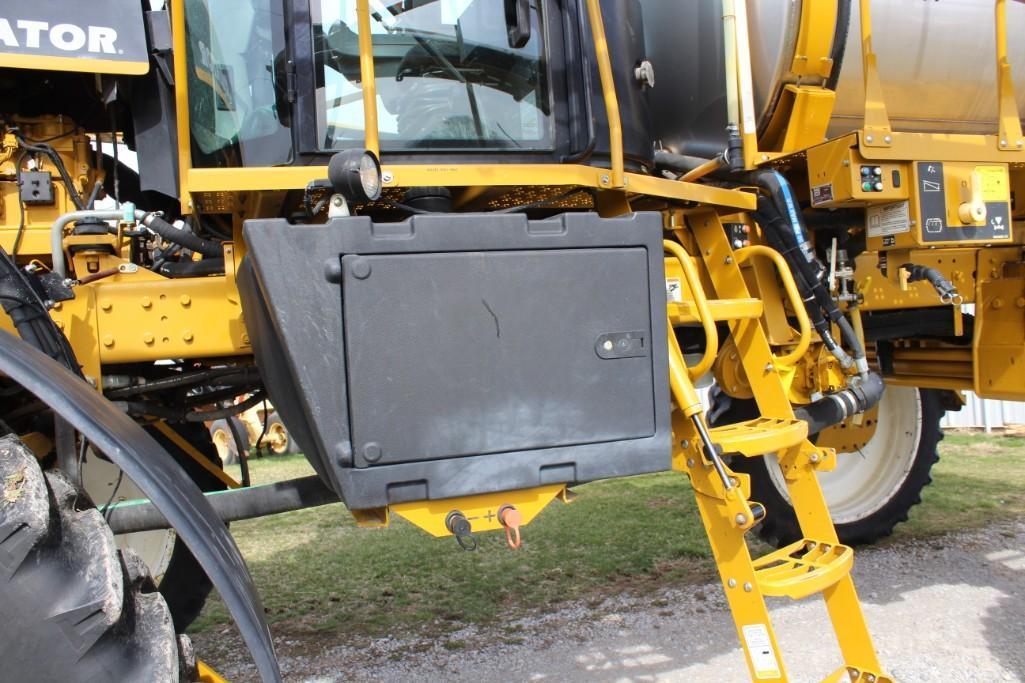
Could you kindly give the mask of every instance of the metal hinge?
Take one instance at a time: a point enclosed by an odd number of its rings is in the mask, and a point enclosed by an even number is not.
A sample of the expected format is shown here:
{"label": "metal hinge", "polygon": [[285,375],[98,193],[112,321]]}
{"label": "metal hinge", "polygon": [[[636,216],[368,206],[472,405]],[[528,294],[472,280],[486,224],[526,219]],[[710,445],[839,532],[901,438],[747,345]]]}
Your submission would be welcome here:
{"label": "metal hinge", "polygon": [[296,66],[294,62],[290,60],[285,63],[285,76],[286,96],[288,103],[295,103],[297,98],[296,73]]}

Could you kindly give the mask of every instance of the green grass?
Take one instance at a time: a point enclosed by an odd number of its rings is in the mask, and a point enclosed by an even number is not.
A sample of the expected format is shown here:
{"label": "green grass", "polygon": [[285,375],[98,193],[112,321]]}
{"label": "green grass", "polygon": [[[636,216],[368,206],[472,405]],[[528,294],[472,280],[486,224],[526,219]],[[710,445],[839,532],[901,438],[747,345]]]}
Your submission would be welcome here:
{"label": "green grass", "polygon": [[[481,535],[477,552],[461,552],[452,538],[434,539],[397,517],[388,529],[358,529],[341,504],[232,524],[232,529],[263,597],[268,618],[278,635],[329,634],[352,641],[381,635],[444,634],[470,623],[485,624],[579,601],[589,605],[625,591],[642,595],[652,589],[713,579],[714,567],[686,478],[678,474],[666,473],[578,486],[579,498],[569,506],[555,502],[524,530],[524,548],[515,552],[506,549],[501,532]],[[940,461],[922,503],[889,542],[979,526],[1025,512],[1025,439],[952,434],[942,444]],[[310,470],[302,456],[260,459],[251,463],[254,484],[309,474]],[[212,599],[192,630],[203,631],[229,622],[221,601]]]}
{"label": "green grass", "polygon": [[900,526],[894,538],[931,536],[951,531],[979,528],[993,522],[1022,515],[1025,511],[1025,438],[953,433],[947,434],[940,447],[940,460],[932,469],[933,483],[922,492],[923,503],[913,509],[908,522]]}

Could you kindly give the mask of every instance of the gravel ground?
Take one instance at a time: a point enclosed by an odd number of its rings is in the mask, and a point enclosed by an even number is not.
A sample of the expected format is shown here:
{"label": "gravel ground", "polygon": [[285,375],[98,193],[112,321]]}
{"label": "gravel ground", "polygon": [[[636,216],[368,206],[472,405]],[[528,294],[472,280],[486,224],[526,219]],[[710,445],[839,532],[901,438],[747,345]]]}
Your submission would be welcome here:
{"label": "gravel ground", "polygon": [[[279,638],[277,646],[286,680],[310,683],[333,683],[337,681],[608,681],[747,681],[747,672],[720,584],[709,584],[637,598],[615,597],[594,608],[574,607],[515,622],[500,631],[466,629],[441,642],[423,639],[384,639],[358,649],[342,645]],[[857,552],[854,575],[882,663],[898,681],[1023,681],[1025,665],[1025,522],[923,541],[866,548]],[[803,601],[773,600],[770,608],[785,664],[793,681],[819,681],[842,664],[823,603],[811,597]],[[255,680],[255,674],[244,658],[237,656],[210,663],[231,681]],[[204,652],[204,640],[226,636],[196,635],[196,652]]]}

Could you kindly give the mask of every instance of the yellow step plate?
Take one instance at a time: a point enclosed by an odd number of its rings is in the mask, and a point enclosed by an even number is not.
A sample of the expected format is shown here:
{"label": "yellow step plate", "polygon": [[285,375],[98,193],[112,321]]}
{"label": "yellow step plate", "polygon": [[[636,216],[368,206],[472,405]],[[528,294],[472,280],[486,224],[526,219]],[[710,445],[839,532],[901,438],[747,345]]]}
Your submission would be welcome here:
{"label": "yellow step plate", "polygon": [[894,683],[893,679],[886,675],[863,671],[853,667],[844,665],[838,669],[820,683]]}
{"label": "yellow step plate", "polygon": [[808,427],[806,422],[794,419],[781,419],[761,417],[750,420],[710,429],[711,440],[720,446],[725,454],[738,453],[747,457],[760,456],[792,447],[804,441],[808,434]]}
{"label": "yellow step plate", "polygon": [[831,586],[848,574],[853,563],[853,549],[839,544],[826,544],[808,539],[804,539],[778,550],[754,561],[755,574],[762,594],[772,596],[785,596],[794,599],[800,599],[819,592]]}

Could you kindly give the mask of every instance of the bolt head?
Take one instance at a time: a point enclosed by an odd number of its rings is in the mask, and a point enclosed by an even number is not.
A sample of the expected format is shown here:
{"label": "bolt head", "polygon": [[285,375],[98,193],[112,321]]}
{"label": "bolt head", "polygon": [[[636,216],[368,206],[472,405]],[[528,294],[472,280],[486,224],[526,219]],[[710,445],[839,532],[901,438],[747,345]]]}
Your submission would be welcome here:
{"label": "bolt head", "polygon": [[687,460],[687,466],[692,469],[695,465],[695,461],[692,457]]}
{"label": "bolt head", "polygon": [[690,447],[690,445],[689,440],[685,439],[682,439],[680,443],[681,448],[686,449]]}
{"label": "bolt head", "polygon": [[358,279],[366,279],[371,273],[371,267],[369,261],[361,258],[356,260],[352,264],[351,269],[352,275]]}
{"label": "bolt head", "polygon": [[885,137],[884,135],[884,142],[888,144],[892,142],[892,138],[890,135],[886,135]]}
{"label": "bolt head", "polygon": [[189,330],[183,331],[182,337],[183,341],[187,343],[191,343],[194,339],[194,334]]}
{"label": "bolt head", "polygon": [[369,442],[363,446],[363,457],[369,462],[374,462],[380,459],[382,455],[382,450],[379,444],[375,442]]}
{"label": "bolt head", "polygon": [[867,137],[866,135],[866,142],[871,143],[875,140],[874,139],[872,135],[868,135]]}
{"label": "bolt head", "polygon": [[606,351],[612,351],[614,347],[614,343],[610,340],[606,340],[602,345],[603,349]]}
{"label": "bolt head", "polygon": [[606,174],[602,174],[600,178],[601,183],[604,184],[608,184],[610,181],[610,176]]}
{"label": "bolt head", "polygon": [[393,173],[386,171],[382,173],[382,183],[387,184],[393,182],[394,178]]}
{"label": "bolt head", "polygon": [[742,526],[747,523],[747,516],[742,513],[738,513],[735,518],[736,525]]}
{"label": "bolt head", "polygon": [[191,303],[191,298],[187,295],[182,294],[179,300],[182,306],[189,306]]}
{"label": "bolt head", "polygon": [[754,589],[753,588],[752,584],[750,582],[746,582],[743,586],[744,591],[746,592],[750,592]]}
{"label": "bolt head", "polygon": [[737,584],[737,582],[734,578],[730,578],[727,583],[729,588],[735,588]]}
{"label": "bolt head", "polygon": [[145,332],[143,336],[143,340],[145,344],[150,345],[154,343],[155,339],[153,334],[149,332]]}
{"label": "bolt head", "polygon": [[112,347],[114,344],[114,339],[112,335],[105,335],[102,341],[105,347]]}
{"label": "bolt head", "polygon": [[809,458],[812,463],[816,463],[820,461],[820,457],[818,453],[812,453]]}
{"label": "bolt head", "polygon": [[152,305],[152,300],[148,297],[143,297],[140,301],[141,306],[145,309],[149,309]]}

